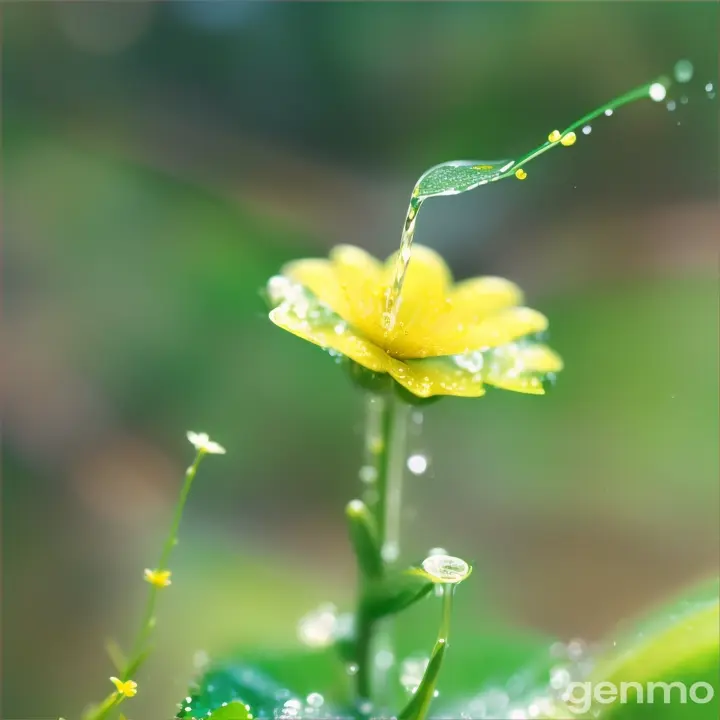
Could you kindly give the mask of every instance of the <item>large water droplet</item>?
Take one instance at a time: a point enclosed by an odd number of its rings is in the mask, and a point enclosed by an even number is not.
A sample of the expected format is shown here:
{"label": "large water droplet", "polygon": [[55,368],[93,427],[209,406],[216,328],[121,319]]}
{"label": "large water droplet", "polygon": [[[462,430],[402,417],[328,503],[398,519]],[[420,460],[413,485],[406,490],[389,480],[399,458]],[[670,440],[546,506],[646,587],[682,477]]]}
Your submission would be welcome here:
{"label": "large water droplet", "polygon": [[679,60],[674,67],[674,76],[676,81],[680,83],[687,83],[692,79],[694,72],[694,68],[691,62],[687,59]]}
{"label": "large water droplet", "polygon": [[660,102],[664,100],[667,94],[667,89],[663,84],[659,83],[653,83],[649,89],[649,95],[652,100],[656,102]]}
{"label": "large water droplet", "polygon": [[592,126],[590,125],[585,125],[582,129],[583,134],[588,135],[592,132]]}
{"label": "large water droplet", "polygon": [[368,484],[372,484],[377,480],[378,472],[376,468],[370,465],[366,465],[361,467],[359,473],[359,477],[362,482]]}
{"label": "large water droplet", "polygon": [[676,102],[673,100],[669,101],[666,106],[669,111],[674,111],[676,108]]}
{"label": "large water droplet", "polygon": [[609,108],[604,111],[605,116],[607,116],[609,117],[613,115],[613,109]]}
{"label": "large water droplet", "polygon": [[431,555],[423,561],[422,566],[425,572],[438,582],[451,584],[458,583],[467,578],[471,571],[469,564],[463,560],[459,558],[447,555]]}
{"label": "large water droplet", "polygon": [[306,701],[309,706],[313,708],[318,708],[322,706],[324,702],[324,696],[317,692],[313,692],[307,695]]}
{"label": "large water droplet", "polygon": [[317,648],[326,647],[333,643],[337,617],[335,605],[330,604],[324,604],[312,612],[301,618],[298,624],[298,636],[301,642],[310,647]]}
{"label": "large water droplet", "polygon": [[359,670],[359,666],[355,663],[350,663],[346,666],[346,670],[347,674],[352,676],[356,675]]}
{"label": "large water droplet", "polygon": [[380,670],[386,671],[392,667],[395,661],[394,654],[390,650],[382,649],[377,652],[375,656],[375,666]]}
{"label": "large water droplet", "polygon": [[419,454],[412,454],[407,461],[407,466],[411,473],[415,475],[421,475],[427,470],[428,464],[427,458],[423,455]]}

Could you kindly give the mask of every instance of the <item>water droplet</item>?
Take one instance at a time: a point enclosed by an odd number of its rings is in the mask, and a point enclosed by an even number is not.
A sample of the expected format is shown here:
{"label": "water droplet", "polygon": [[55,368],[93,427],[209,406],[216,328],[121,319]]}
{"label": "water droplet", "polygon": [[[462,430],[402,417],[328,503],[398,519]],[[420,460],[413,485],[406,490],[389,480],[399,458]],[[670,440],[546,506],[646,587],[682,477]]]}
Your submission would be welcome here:
{"label": "water droplet", "polygon": [[283,701],[287,699],[291,696],[291,691],[288,689],[280,689],[275,692],[275,699],[279,701]]}
{"label": "water droplet", "polygon": [[429,662],[429,658],[425,656],[412,656],[403,660],[400,667],[400,677],[399,675],[400,684],[404,687],[406,691],[411,691],[419,685],[427,668]]}
{"label": "water droplet", "polygon": [[588,135],[592,132],[592,128],[591,125],[585,125],[582,129],[583,134]]}
{"label": "water droplet", "polygon": [[569,659],[573,661],[577,661],[581,659],[585,652],[586,648],[586,644],[583,640],[579,639],[573,639],[568,643],[567,647],[567,651]]}
{"label": "water droplet", "polygon": [[714,85],[713,87],[713,83],[709,82],[704,86],[705,91],[709,93],[713,91]]}
{"label": "water droplet", "polygon": [[687,96],[681,96],[680,100],[681,104],[687,104],[689,100]]}
{"label": "water droplet", "polygon": [[366,465],[361,467],[359,473],[359,477],[362,482],[368,484],[372,484],[377,480],[378,472],[376,468],[370,465]]}
{"label": "water droplet", "polygon": [[694,72],[694,68],[691,62],[686,59],[682,59],[675,64],[674,69],[674,76],[676,81],[680,83],[687,83],[692,79]]}
{"label": "water droplet", "polygon": [[571,675],[567,668],[563,666],[554,666],[550,672],[550,687],[556,690],[564,690],[571,681]]}
{"label": "water droplet", "polygon": [[307,695],[306,701],[309,706],[313,708],[318,708],[322,706],[324,702],[324,698],[321,694],[316,692],[313,692]]}
{"label": "water droplet", "polygon": [[381,555],[383,559],[387,562],[394,562],[399,556],[399,548],[398,543],[394,542],[386,542],[381,549]]}
{"label": "water droplet", "polygon": [[667,94],[667,88],[663,84],[659,83],[653,83],[649,89],[649,95],[652,100],[656,102],[660,102],[664,100]]}
{"label": "water droplet", "polygon": [[358,665],[355,663],[350,663],[346,666],[346,670],[347,674],[352,676],[357,674],[357,673],[359,669]]}
{"label": "water droplet", "polygon": [[460,582],[467,578],[471,571],[470,566],[463,560],[459,558],[447,555],[431,555],[423,561],[422,566],[426,573],[434,578],[439,582],[452,584]]}
{"label": "water droplet", "polygon": [[609,116],[608,117],[612,116],[614,111],[610,108],[609,108],[604,111],[605,116]]}
{"label": "water droplet", "polygon": [[418,425],[422,425],[424,417],[423,412],[419,410],[412,411],[411,419],[414,424]]}
{"label": "water droplet", "polygon": [[427,470],[428,464],[427,458],[423,455],[419,454],[412,454],[407,461],[407,466],[411,473],[415,475],[421,475]]}
{"label": "water droplet", "polygon": [[333,641],[337,618],[336,613],[336,608],[331,604],[324,604],[312,612],[301,618],[298,624],[298,636],[301,642],[309,647],[320,648],[329,646]]}
{"label": "water droplet", "polygon": [[371,701],[367,700],[364,700],[358,703],[357,708],[360,713],[364,715],[369,715],[373,710],[373,705]]}
{"label": "water droplet", "polygon": [[341,335],[346,331],[347,327],[346,323],[342,322],[341,323],[337,323],[334,328],[334,330],[337,335]]}
{"label": "water droplet", "polygon": [[439,697],[440,693],[439,690],[435,689],[433,693],[433,697]]}
{"label": "water droplet", "polygon": [[673,100],[672,100],[668,102],[666,106],[669,111],[674,111],[676,108],[676,102]]}
{"label": "water droplet", "polygon": [[390,669],[393,665],[395,661],[394,654],[390,650],[384,649],[377,652],[375,656],[375,666],[379,669],[384,671]]}

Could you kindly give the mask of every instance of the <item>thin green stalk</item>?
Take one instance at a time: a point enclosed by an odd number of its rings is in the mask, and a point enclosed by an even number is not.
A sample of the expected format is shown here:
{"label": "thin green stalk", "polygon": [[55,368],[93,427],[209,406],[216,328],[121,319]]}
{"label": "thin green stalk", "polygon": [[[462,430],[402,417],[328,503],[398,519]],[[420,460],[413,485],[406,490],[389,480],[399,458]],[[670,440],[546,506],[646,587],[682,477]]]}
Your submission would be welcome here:
{"label": "thin green stalk", "polygon": [[421,681],[412,698],[398,716],[398,720],[425,720],[434,696],[437,681],[449,640],[450,625],[455,585],[446,584],[442,586],[443,594],[441,623],[437,639],[428,665]]}
{"label": "thin green stalk", "polygon": [[[120,679],[124,682],[130,680],[142,664],[149,653],[147,643],[155,626],[155,609],[159,587],[150,582],[146,604],[137,636]],[[158,566],[155,571],[161,572],[167,569],[171,553],[178,540],[178,532],[184,508],[199,466],[206,453],[204,449],[198,448],[192,465],[187,469],[169,532],[162,550]],[[104,720],[111,711],[126,697],[118,692],[112,694],[87,716],[84,720]]]}

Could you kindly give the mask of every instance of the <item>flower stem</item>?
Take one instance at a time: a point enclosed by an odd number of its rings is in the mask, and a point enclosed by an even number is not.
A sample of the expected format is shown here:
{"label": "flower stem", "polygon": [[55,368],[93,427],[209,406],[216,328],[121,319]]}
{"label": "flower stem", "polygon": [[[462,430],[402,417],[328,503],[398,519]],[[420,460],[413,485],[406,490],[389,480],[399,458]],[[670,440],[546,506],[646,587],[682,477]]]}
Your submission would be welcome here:
{"label": "flower stem", "polygon": [[[398,559],[400,548],[402,484],[404,471],[405,453],[409,407],[393,394],[371,396],[368,402],[365,440],[375,481],[373,503],[368,503],[373,511],[378,531],[378,540],[383,556],[383,573]],[[357,695],[360,702],[366,701],[374,697],[377,702],[387,694],[387,674],[385,670],[377,671],[373,658],[378,649],[392,651],[392,621],[386,619],[379,622],[362,610],[362,596],[365,589],[361,586],[356,620],[357,634]]]}

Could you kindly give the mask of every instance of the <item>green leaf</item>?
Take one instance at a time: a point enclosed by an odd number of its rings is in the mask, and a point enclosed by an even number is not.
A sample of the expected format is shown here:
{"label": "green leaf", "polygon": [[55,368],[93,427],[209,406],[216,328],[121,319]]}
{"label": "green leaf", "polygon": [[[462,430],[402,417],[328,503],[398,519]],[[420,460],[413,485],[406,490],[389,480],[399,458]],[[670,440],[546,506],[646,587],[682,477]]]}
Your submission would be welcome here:
{"label": "green leaf", "polygon": [[350,690],[350,678],[332,650],[316,652],[297,652],[279,655],[242,656],[213,664],[186,694],[190,701],[183,701],[177,718],[201,718],[222,707],[224,703],[240,702],[249,705],[254,718],[273,718],[275,710],[289,700],[303,698],[316,691],[325,698],[324,712],[331,707],[343,707],[347,706]]}
{"label": "green leaf", "polygon": [[381,577],[383,570],[383,562],[378,541],[376,524],[366,505],[360,500],[353,500],[346,506],[346,515],[348,522],[350,538],[360,569],[364,577],[370,579],[377,579]]}
{"label": "green leaf", "polygon": [[470,160],[463,160],[446,162],[433,167],[426,171],[418,181],[413,192],[413,197],[423,200],[430,197],[459,194],[496,180],[513,165],[513,161],[508,159],[492,161]]}
{"label": "green leaf", "polygon": [[373,621],[383,617],[396,614],[409,607],[428,595],[434,584],[424,577],[405,571],[392,573],[382,579],[368,585],[361,603],[363,612]]}
{"label": "green leaf", "polygon": [[420,684],[410,700],[399,715],[399,720],[420,720],[426,716],[433,699],[439,673],[447,646],[445,640],[438,640],[435,646],[431,657]]}
{"label": "green leaf", "polygon": [[[650,718],[654,720],[716,719],[720,716],[720,610],[719,585],[717,580],[702,587],[689,597],[681,598],[613,641],[611,651],[599,657],[589,681],[595,689],[601,682],[611,683],[619,696],[612,702],[593,704],[591,711],[595,717],[622,720]],[[693,702],[693,686],[700,699],[713,695],[709,702]],[[629,683],[639,683],[641,693]],[[653,688],[648,683],[664,683]],[[648,701],[651,694],[655,702]],[[623,684],[627,684],[623,694]]]}
{"label": "green leaf", "polygon": [[253,717],[247,705],[239,701],[234,701],[213,711],[209,717],[212,720],[248,720]]}

